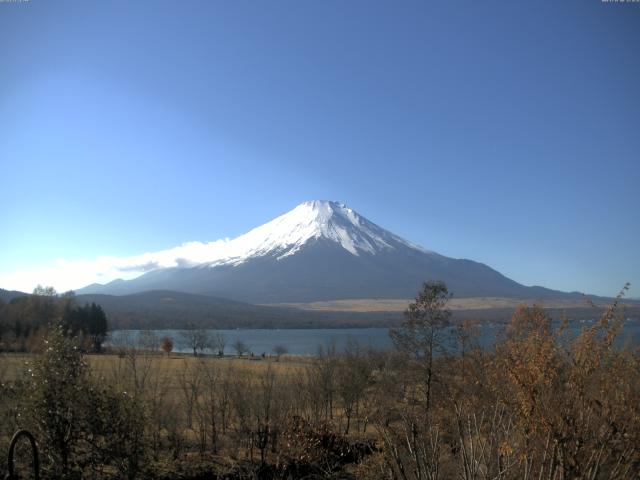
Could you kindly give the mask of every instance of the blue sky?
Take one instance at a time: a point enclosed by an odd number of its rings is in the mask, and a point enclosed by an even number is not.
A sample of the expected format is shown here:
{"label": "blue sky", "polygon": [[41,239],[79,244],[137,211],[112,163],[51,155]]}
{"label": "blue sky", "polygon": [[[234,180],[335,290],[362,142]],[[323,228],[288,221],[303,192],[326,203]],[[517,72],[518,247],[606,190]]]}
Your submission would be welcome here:
{"label": "blue sky", "polygon": [[[633,283],[631,295],[640,297],[640,3],[603,3],[598,0],[525,2],[337,1],[250,2],[246,1],[32,1],[0,4],[0,288],[27,288],[38,279],[48,283],[62,262],[128,256],[170,248],[188,241],[209,241],[238,235],[310,199],[339,200],[390,231],[442,254],[479,260],[523,283],[613,296],[626,280]],[[69,288],[67,277],[57,287]]]}

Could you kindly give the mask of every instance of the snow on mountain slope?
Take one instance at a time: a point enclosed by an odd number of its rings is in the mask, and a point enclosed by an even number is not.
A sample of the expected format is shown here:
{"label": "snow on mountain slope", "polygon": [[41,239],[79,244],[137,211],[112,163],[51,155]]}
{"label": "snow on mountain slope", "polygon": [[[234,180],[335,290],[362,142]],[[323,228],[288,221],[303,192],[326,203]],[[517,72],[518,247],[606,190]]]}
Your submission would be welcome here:
{"label": "snow on mountain slope", "polygon": [[252,257],[274,255],[279,259],[295,254],[311,239],[323,238],[336,243],[352,254],[357,256],[362,252],[373,254],[385,250],[392,250],[400,246],[414,249],[425,252],[424,250],[379,227],[358,214],[342,203],[315,200],[302,203],[289,212],[230,241],[227,245],[229,256],[213,259],[208,263],[212,266],[228,264],[237,265]]}
{"label": "snow on mountain slope", "polygon": [[[93,264],[103,278],[117,279],[128,281],[150,272],[176,268],[181,269],[232,266],[237,266],[258,258],[271,258],[279,260],[292,256],[315,240],[323,240],[356,257],[364,253],[373,254],[408,249],[412,251],[435,255],[379,227],[343,204],[335,202],[314,200],[302,203],[290,211],[244,234],[232,239],[227,238],[209,242],[193,241],[165,250],[128,257],[100,257]],[[81,262],[75,267],[81,271],[91,267],[91,262]],[[101,285],[97,284],[81,290],[93,291]]]}

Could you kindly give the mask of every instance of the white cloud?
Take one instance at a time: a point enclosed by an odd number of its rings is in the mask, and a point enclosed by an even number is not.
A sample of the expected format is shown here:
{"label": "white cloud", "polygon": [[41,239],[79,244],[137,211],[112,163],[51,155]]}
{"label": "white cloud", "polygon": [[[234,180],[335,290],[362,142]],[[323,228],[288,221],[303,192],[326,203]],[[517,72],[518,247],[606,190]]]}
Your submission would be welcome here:
{"label": "white cloud", "polygon": [[147,253],[129,257],[101,256],[94,259],[59,259],[49,265],[37,268],[21,270],[13,272],[0,273],[0,288],[30,292],[39,284],[53,287],[60,292],[77,289],[93,283],[106,283],[119,278],[129,280],[155,268],[184,267],[210,262],[232,256],[234,248],[228,239],[211,242],[188,242],[173,248],[153,253]]}

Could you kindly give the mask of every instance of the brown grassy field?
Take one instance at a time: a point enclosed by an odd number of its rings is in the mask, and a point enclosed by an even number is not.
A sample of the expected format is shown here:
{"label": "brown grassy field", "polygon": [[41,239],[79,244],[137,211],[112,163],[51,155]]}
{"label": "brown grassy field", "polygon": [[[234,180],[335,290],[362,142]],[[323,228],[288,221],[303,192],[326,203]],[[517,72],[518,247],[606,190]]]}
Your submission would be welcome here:
{"label": "brown grassy field", "polygon": [[[283,376],[301,374],[311,360],[305,357],[289,356],[282,356],[279,361],[274,357],[246,357],[242,358],[226,356],[222,358],[210,355],[201,355],[197,357],[187,354],[179,354],[173,353],[169,356],[157,353],[146,354],[142,353],[137,355],[136,361],[149,370],[148,374],[155,377],[160,373],[174,383],[178,381],[178,377],[187,369],[194,368],[211,364],[223,369],[232,368],[237,371],[256,374],[263,373],[270,368],[276,375]],[[26,353],[2,353],[0,357],[0,382],[15,381],[21,378],[30,367],[30,363],[36,358],[36,354]],[[129,359],[114,353],[112,354],[87,354],[85,358],[95,376],[107,378],[116,374]]]}
{"label": "brown grassy field", "polygon": [[[555,309],[567,309],[584,308],[589,306],[586,299],[582,298],[557,299],[541,301],[535,299],[491,297],[475,297],[471,298],[454,298],[449,301],[448,308],[454,311],[493,309],[515,309],[518,305],[539,303],[546,308]],[[304,303],[286,303],[277,305],[307,310],[316,311],[365,312],[403,312],[412,300],[408,299],[373,299],[350,299],[323,301]],[[605,306],[609,302],[597,299],[594,303],[599,306]]]}

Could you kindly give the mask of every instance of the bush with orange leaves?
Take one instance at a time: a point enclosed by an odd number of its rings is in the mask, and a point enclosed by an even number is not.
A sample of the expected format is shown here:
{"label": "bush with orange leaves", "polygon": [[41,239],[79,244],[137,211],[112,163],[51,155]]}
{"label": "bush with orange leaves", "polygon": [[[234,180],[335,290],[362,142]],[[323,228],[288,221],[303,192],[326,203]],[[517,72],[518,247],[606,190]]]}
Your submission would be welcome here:
{"label": "bush with orange leaves", "polygon": [[503,338],[496,346],[495,356],[489,365],[491,381],[496,398],[508,408],[515,426],[509,446],[519,454],[523,478],[548,478],[552,479],[589,478],[621,479],[634,478],[640,473],[640,364],[638,352],[627,348],[614,348],[614,341],[624,321],[618,304],[627,286],[604,312],[599,320],[576,336],[571,337],[566,322],[554,329],[550,318],[540,306],[517,308]]}

